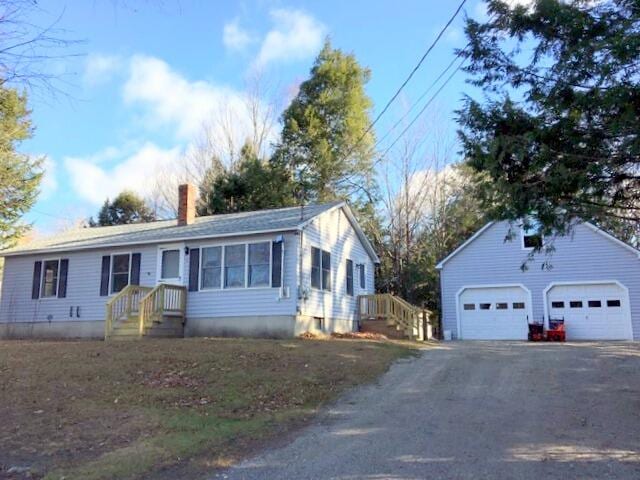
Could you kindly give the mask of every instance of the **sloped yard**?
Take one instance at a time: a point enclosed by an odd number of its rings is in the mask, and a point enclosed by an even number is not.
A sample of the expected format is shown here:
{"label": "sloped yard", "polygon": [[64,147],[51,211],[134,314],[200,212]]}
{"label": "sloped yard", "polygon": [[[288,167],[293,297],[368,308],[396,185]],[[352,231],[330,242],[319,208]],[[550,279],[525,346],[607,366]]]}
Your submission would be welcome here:
{"label": "sloped yard", "polygon": [[0,347],[0,478],[71,478],[93,479],[146,477],[153,474],[154,478],[198,477],[199,473],[230,464],[308,420],[320,405],[334,398],[347,387],[370,381],[387,369],[393,360],[414,353],[411,347],[390,343],[341,340],[180,339],[153,341],[110,343],[88,341],[66,342],[3,341]]}

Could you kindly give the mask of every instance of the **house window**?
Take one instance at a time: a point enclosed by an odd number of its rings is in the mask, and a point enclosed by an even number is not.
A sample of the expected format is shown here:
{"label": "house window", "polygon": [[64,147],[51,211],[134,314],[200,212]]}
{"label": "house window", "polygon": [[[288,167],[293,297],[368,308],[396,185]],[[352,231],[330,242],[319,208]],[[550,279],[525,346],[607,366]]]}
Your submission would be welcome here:
{"label": "house window", "polygon": [[499,310],[507,310],[508,308],[508,303],[504,302],[502,303],[496,303],[496,309]]}
{"label": "house window", "polygon": [[479,306],[480,309],[483,310],[490,310],[492,304],[490,303],[480,303]]}
{"label": "house window", "polygon": [[130,274],[130,254],[124,254],[112,255],[111,259],[112,263],[111,268],[111,293],[118,293],[129,284]]}
{"label": "house window", "polygon": [[352,296],[354,294],[353,261],[347,258],[346,263],[346,291],[347,295]]}
{"label": "house window", "polygon": [[224,256],[225,274],[225,279],[224,284],[225,288],[240,288],[245,286],[245,263],[246,247],[245,243],[240,245],[233,245],[225,246]]}
{"label": "house window", "polygon": [[311,284],[313,288],[330,291],[331,289],[331,257],[330,253],[314,247],[311,248],[312,257],[311,280]]}
{"label": "house window", "polygon": [[466,303],[468,304],[464,304],[463,309],[467,311],[475,310],[475,304],[473,303]]}
{"label": "house window", "polygon": [[515,310],[525,309],[525,303],[523,302],[515,302],[512,304],[512,308]]}
{"label": "house window", "polygon": [[581,301],[571,301],[569,302],[570,308],[582,308],[583,306],[583,302]]}
{"label": "house window", "polygon": [[360,288],[362,289],[366,289],[366,276],[365,265],[364,263],[359,265],[359,274]]}
{"label": "house window", "polygon": [[522,235],[523,249],[529,250],[542,247],[543,243],[543,237],[541,231],[541,227],[539,223],[540,222],[528,220],[527,225],[522,225]]}
{"label": "house window", "polygon": [[591,308],[601,308],[602,305],[600,300],[589,300],[588,303],[588,307]]}
{"label": "house window", "polygon": [[48,297],[56,297],[58,292],[59,268],[59,259],[51,260],[44,261],[44,265],[42,277],[41,297],[45,298]]}
{"label": "house window", "polygon": [[161,258],[161,279],[177,279],[180,275],[180,249],[173,249],[171,250],[163,250]]}
{"label": "house window", "polygon": [[263,243],[250,244],[248,245],[249,253],[249,287],[269,286],[270,262],[270,242],[261,242]]}
{"label": "house window", "polygon": [[621,301],[619,300],[607,300],[607,307],[620,307],[621,305]]}
{"label": "house window", "polygon": [[210,288],[221,288],[222,262],[222,249],[221,245],[216,247],[207,247],[202,249],[201,270],[201,288],[205,289]]}

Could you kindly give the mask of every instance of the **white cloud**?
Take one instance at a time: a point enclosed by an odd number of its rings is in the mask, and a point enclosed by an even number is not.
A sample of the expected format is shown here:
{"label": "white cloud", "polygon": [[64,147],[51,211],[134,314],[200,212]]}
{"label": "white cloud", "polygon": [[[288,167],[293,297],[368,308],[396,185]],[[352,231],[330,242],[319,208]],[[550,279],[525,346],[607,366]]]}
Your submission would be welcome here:
{"label": "white cloud", "polygon": [[175,129],[176,136],[183,140],[191,140],[202,130],[203,124],[225,112],[236,121],[241,123],[247,119],[247,102],[244,94],[228,87],[202,81],[189,81],[170,68],[168,64],[157,58],[145,56],[134,56],[130,63],[130,73],[124,87],[124,98],[127,103],[141,105],[144,109],[144,119],[146,127],[169,127]]}
{"label": "white cloud", "polygon": [[132,155],[118,163],[109,167],[95,162],[95,156],[91,156],[82,158],[68,157],[64,159],[64,165],[73,188],[81,198],[95,205],[100,205],[107,197],[113,198],[124,189],[132,190],[143,196],[149,195],[154,187],[155,173],[160,170],[170,171],[174,166],[179,165],[182,152],[180,148],[162,149],[152,143],[146,143]]}
{"label": "white cloud", "polygon": [[261,68],[271,62],[280,61],[285,62],[305,59],[316,54],[322,44],[326,31],[326,27],[310,15],[298,10],[276,9],[269,12],[275,26],[268,32],[263,41],[254,65]]}
{"label": "white cloud", "polygon": [[83,78],[84,83],[90,86],[94,86],[105,83],[112,79],[115,74],[123,68],[123,60],[119,56],[113,55],[91,54],[86,58],[85,67]]}
{"label": "white cloud", "polygon": [[244,50],[253,40],[253,39],[249,32],[240,27],[237,19],[224,25],[223,32],[223,43],[229,50]]}

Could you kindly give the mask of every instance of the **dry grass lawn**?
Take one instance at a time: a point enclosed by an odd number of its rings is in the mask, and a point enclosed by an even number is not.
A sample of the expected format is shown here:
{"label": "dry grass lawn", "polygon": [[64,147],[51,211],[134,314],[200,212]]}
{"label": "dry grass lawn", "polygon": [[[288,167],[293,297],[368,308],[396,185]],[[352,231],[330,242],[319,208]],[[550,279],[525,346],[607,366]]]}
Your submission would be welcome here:
{"label": "dry grass lawn", "polygon": [[[384,342],[329,340],[176,339],[110,343],[94,341],[0,341],[0,478],[102,479],[159,478],[197,478],[203,473],[233,462],[303,423],[322,405],[349,387],[372,380],[386,370],[392,361],[415,352],[410,346]],[[29,473],[20,470],[29,466]]]}

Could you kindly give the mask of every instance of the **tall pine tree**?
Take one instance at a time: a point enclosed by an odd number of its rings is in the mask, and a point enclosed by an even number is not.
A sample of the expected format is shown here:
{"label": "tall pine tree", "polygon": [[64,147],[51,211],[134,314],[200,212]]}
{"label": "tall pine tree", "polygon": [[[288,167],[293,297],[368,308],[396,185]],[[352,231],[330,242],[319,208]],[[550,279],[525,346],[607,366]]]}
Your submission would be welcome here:
{"label": "tall pine tree", "polygon": [[308,200],[322,202],[349,198],[353,200],[367,198],[373,190],[373,169],[372,165],[374,138],[372,131],[365,133],[369,125],[372,103],[365,91],[365,86],[370,77],[370,71],[360,66],[354,55],[332,48],[330,42],[326,41],[311,70],[310,78],[301,84],[299,92],[282,116],[283,129],[280,143],[275,152],[273,161],[290,171]]}
{"label": "tall pine tree", "polygon": [[26,96],[13,89],[0,87],[0,250],[12,246],[29,227],[21,221],[23,215],[32,207],[36,200],[42,175],[42,160],[32,158],[27,155],[17,151],[19,144],[32,136],[32,127],[27,106]]}
{"label": "tall pine tree", "polygon": [[528,5],[510,6],[513,2],[488,0],[489,19],[482,23],[469,19],[466,28],[469,45],[463,52],[470,62],[467,71],[473,75],[473,83],[486,93],[483,101],[467,98],[459,116],[464,153],[470,166],[481,174],[484,204],[494,217],[515,220],[530,215],[537,218],[545,233],[565,232],[577,218],[591,220],[637,238],[640,230],[640,142],[638,126],[640,122],[640,4],[634,0],[587,1],[583,0],[537,0]]}

